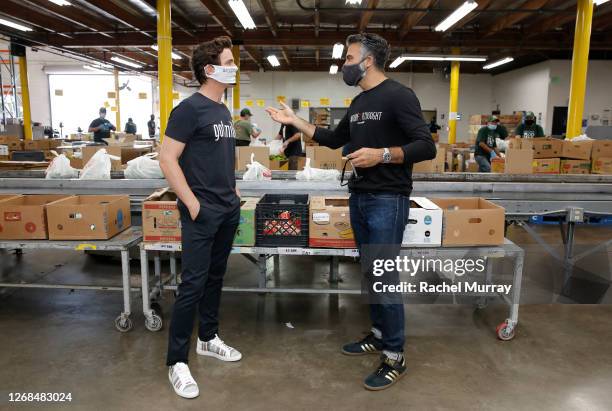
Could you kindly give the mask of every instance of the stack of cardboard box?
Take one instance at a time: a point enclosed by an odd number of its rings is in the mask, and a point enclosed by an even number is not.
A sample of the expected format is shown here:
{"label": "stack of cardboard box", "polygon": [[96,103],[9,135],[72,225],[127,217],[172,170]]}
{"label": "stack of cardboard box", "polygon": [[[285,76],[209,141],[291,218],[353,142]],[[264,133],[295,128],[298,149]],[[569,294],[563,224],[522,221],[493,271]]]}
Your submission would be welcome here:
{"label": "stack of cardboard box", "polygon": [[[483,127],[487,125],[488,118],[492,115],[489,114],[478,114],[470,116],[469,124],[469,143],[474,144],[479,130]],[[522,114],[501,114],[497,116],[499,120],[499,124],[506,128],[509,136],[514,136],[515,130],[522,121]]]}
{"label": "stack of cardboard box", "polygon": [[612,140],[595,140],[593,142],[591,155],[592,163],[591,172],[594,174],[612,174]]}
{"label": "stack of cardboard box", "polygon": [[342,171],[344,164],[342,157],[342,150],[340,149],[334,150],[326,147],[318,146],[308,146],[306,149],[306,157],[310,159],[310,167],[322,169],[334,169]]}
{"label": "stack of cardboard box", "polygon": [[420,162],[413,164],[412,173],[444,173],[445,169],[446,153],[446,146],[437,145],[437,151],[435,159]]}
{"label": "stack of cardboard box", "polygon": [[545,138],[534,138],[532,143],[533,145],[533,155],[534,159],[533,164],[533,174],[560,174],[560,158],[562,151],[563,142],[564,141],[547,137]]}
{"label": "stack of cardboard box", "polygon": [[561,140],[549,138],[533,138],[534,153],[533,172],[537,174],[587,174],[591,173],[598,174],[612,174],[612,140],[587,140],[581,141],[565,140]]}

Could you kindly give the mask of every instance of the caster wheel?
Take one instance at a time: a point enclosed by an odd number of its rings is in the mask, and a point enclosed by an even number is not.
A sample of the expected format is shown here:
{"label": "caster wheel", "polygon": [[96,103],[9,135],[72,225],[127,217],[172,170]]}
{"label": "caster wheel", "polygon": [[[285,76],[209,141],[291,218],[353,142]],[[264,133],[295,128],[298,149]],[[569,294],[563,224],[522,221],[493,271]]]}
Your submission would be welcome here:
{"label": "caster wheel", "polygon": [[515,335],[515,326],[510,326],[508,322],[507,321],[498,325],[496,329],[496,333],[498,338],[503,341],[508,341],[513,339]]}
{"label": "caster wheel", "polygon": [[157,302],[153,302],[150,304],[150,308],[161,317],[163,316],[163,311],[161,305]]}
{"label": "caster wheel", "polygon": [[145,321],[145,327],[150,331],[155,332],[161,330],[163,325],[163,321],[161,317],[154,312],[152,316],[150,318],[146,318]]}
{"label": "caster wheel", "polygon": [[133,323],[129,317],[125,317],[121,315],[116,318],[115,322],[115,326],[118,331],[122,332],[126,332],[130,331],[133,327]]}

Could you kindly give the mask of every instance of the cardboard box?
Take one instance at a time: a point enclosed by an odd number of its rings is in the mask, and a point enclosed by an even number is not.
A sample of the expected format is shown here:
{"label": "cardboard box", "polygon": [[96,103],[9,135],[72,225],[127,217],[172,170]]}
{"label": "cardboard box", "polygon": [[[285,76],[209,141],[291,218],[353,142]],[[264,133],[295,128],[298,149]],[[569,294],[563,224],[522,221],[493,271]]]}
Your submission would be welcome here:
{"label": "cardboard box", "polygon": [[0,145],[0,156],[9,156],[9,149],[8,145]]}
{"label": "cardboard box", "polygon": [[533,146],[534,154],[534,159],[550,158],[557,157],[561,156],[563,141],[561,140],[549,138],[534,138],[532,142]]}
{"label": "cardboard box", "polygon": [[420,162],[415,164],[414,162],[412,172],[415,173],[443,173],[445,170],[446,150],[438,146],[436,156],[434,159]]}
{"label": "cardboard box", "polygon": [[77,169],[82,170],[84,166],[84,163],[82,159],[80,158],[75,158],[71,157],[70,159],[70,163],[71,167]]}
{"label": "cardboard box", "polygon": [[6,200],[12,198],[20,196],[20,194],[0,194],[0,201]]}
{"label": "cardboard box", "polygon": [[70,197],[65,195],[24,195],[0,201],[0,239],[37,240],[43,240],[48,238],[46,211],[46,204],[65,198]]}
{"label": "cardboard box", "polygon": [[304,169],[306,160],[306,157],[300,156],[297,160],[297,171],[301,171]]}
{"label": "cardboard box", "polygon": [[144,242],[159,242],[166,243],[181,242],[181,226],[180,213],[177,204],[177,195],[168,188],[164,188],[155,192],[145,199],[143,203],[142,216],[143,238]]}
{"label": "cardboard box", "polygon": [[138,139],[138,135],[122,133],[113,133],[109,138],[105,139],[109,146],[122,147],[134,147],[134,142]]}
{"label": "cardboard box", "polygon": [[306,147],[306,157],[310,159],[310,165],[312,168],[327,169],[334,169],[342,171],[344,163],[342,159],[342,149],[333,150],[326,147],[319,146],[317,147]]}
{"label": "cardboard box", "polygon": [[612,157],[600,157],[593,160],[591,172],[594,174],[612,174]]}
{"label": "cardboard box", "polygon": [[475,161],[469,160],[466,163],[466,172],[473,173],[479,172],[479,166]]}
{"label": "cardboard box", "polygon": [[524,148],[517,149],[511,148],[507,148],[505,155],[506,155],[505,162],[505,173],[510,174],[533,174],[533,150],[530,148],[522,149]]}
{"label": "cardboard box", "polygon": [[421,197],[410,197],[410,206],[409,219],[404,232],[403,237],[402,245],[417,247],[421,246],[428,247],[436,247],[441,246],[443,213],[442,209],[427,198]]}
{"label": "cardboard box", "polygon": [[18,138],[20,137],[4,135],[0,135],[0,145],[4,145],[8,146],[8,150],[11,151],[21,151],[23,148],[23,142]]}
{"label": "cardboard box", "polygon": [[235,168],[239,171],[247,171],[246,165],[251,163],[251,154],[254,154],[254,160],[260,163],[266,167],[270,169],[270,162],[269,158],[270,154],[270,147],[252,147],[248,146],[246,147],[236,147],[236,164]]}
{"label": "cardboard box", "polygon": [[508,144],[508,148],[511,149],[518,149],[533,150],[533,140],[531,139],[519,138],[510,138],[507,140]]}
{"label": "cardboard box", "polygon": [[124,195],[86,195],[84,196],[74,196],[47,204],[47,214],[49,239],[54,240],[105,240],[110,238],[131,226],[130,196]]}
{"label": "cardboard box", "polygon": [[560,158],[550,158],[548,159],[534,159],[533,164],[533,174],[560,174]]}
{"label": "cardboard box", "polygon": [[595,140],[592,142],[592,146],[591,159],[595,159],[603,157],[608,158],[612,158],[612,140]]}
{"label": "cardboard box", "polygon": [[310,198],[309,239],[309,247],[337,248],[356,248],[353,230],[350,223],[349,200],[348,196],[313,196]]}
{"label": "cardboard box", "polygon": [[133,159],[151,152],[151,148],[136,148],[132,147],[110,146],[105,147],[103,146],[84,146],[82,149],[83,163],[86,164],[97,151],[101,149],[105,149],[109,155],[112,155],[120,158],[120,160],[111,160],[111,171],[119,171],[123,170],[123,165],[127,164],[127,162]]}
{"label": "cardboard box", "polygon": [[590,174],[591,166],[591,160],[582,160],[562,159],[560,162],[560,174]]}
{"label": "cardboard box", "polygon": [[47,141],[49,145],[49,149],[52,150],[54,150],[59,147],[63,145],[63,140],[59,139],[49,139]]}
{"label": "cardboard box", "polygon": [[442,246],[464,246],[497,245],[503,244],[504,240],[505,209],[482,198],[474,197],[467,197],[463,198],[434,198],[430,200],[443,210],[443,223]]}
{"label": "cardboard box", "polygon": [[40,150],[42,151],[49,150],[50,146],[49,144],[49,140],[25,140],[23,144],[26,151],[33,150],[35,151]]}
{"label": "cardboard box", "polygon": [[591,156],[592,146],[592,141],[581,141],[563,140],[562,145],[562,151],[560,157],[572,159],[585,160],[590,160]]}
{"label": "cardboard box", "polygon": [[505,160],[502,158],[497,157],[493,159],[492,159],[490,163],[491,165],[491,173],[504,173],[505,171]]}
{"label": "cardboard box", "polygon": [[288,171],[289,169],[289,160],[278,160],[274,159],[276,160],[270,160],[270,170],[279,170]]}
{"label": "cardboard box", "polygon": [[259,203],[259,198],[241,198],[240,222],[235,235],[233,244],[237,246],[254,246],[256,239],[256,216],[255,212],[258,201]]}

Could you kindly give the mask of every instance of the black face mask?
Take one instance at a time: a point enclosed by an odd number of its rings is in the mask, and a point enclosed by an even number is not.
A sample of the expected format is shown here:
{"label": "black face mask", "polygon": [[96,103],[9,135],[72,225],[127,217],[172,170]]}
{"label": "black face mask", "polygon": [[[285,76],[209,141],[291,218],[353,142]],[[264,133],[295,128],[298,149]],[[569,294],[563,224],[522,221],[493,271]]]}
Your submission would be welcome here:
{"label": "black face mask", "polygon": [[343,78],[344,82],[349,86],[357,86],[366,73],[365,69],[361,67],[361,63],[368,57],[367,56],[359,62],[355,64],[348,65],[344,64],[342,68]]}
{"label": "black face mask", "polygon": [[534,124],[536,122],[533,120],[526,120],[525,123],[526,125],[530,126]]}

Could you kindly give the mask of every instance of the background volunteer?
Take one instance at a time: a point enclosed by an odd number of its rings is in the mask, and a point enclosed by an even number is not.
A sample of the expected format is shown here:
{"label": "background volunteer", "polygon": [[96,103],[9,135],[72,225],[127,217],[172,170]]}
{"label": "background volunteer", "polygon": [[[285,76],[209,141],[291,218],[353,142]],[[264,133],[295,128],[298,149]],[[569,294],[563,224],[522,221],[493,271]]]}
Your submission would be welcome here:
{"label": "background volunteer", "polygon": [[101,107],[99,110],[99,117],[93,120],[90,125],[88,131],[93,133],[94,142],[102,143],[108,146],[108,142],[104,140],[110,137],[110,131],[116,130],[116,128],[109,120],[105,118],[107,113],[105,107]]}
{"label": "background volunteer", "polygon": [[499,151],[497,149],[496,138],[506,139],[507,135],[507,132],[504,127],[499,125],[499,119],[495,116],[490,116],[488,119],[488,124],[479,130],[475,144],[475,160],[479,167],[479,172],[491,172],[491,160],[500,155]]}
{"label": "background volunteer", "polygon": [[299,157],[303,157],[304,155],[302,148],[301,133],[298,129],[291,125],[284,125],[283,123],[276,138],[283,141],[282,152],[289,160],[289,170],[297,170],[297,168]]}
{"label": "background volunteer", "polygon": [[526,115],[524,124],[520,124],[516,129],[515,133],[517,137],[528,138],[540,137],[544,137],[544,133],[543,129],[540,125],[536,124],[536,118],[533,112],[527,112]]}
{"label": "background volunteer", "polygon": [[[412,187],[412,164],[435,158],[436,148],[427,125],[423,119],[420,103],[412,90],[384,75],[384,67],[389,55],[389,45],[385,39],[375,34],[363,33],[347,37],[347,55],[342,70],[344,82],[350,86],[358,86],[364,91],[353,99],[348,111],[334,131],[316,127],[297,116],[285,103],[282,110],[267,108],[268,112],[275,121],[294,126],[304,133],[305,138],[312,138],[321,145],[336,149],[348,144],[349,158],[357,171],[348,183],[351,194],[349,203],[351,224],[361,253],[372,245],[385,245],[384,252],[398,256],[409,211],[409,197]],[[381,390],[393,385],[406,372],[406,363],[403,354],[405,337],[404,330],[404,307],[401,301],[370,304],[372,330],[364,339],[342,346],[342,352],[347,355],[359,355],[382,351],[381,363],[364,381],[365,388],[372,390]],[[397,272],[388,274],[390,282],[398,282]],[[367,280],[369,273],[362,267]]]}
{"label": "background volunteer", "polygon": [[251,122],[252,114],[248,108],[243,108],[240,113],[240,119],[235,122],[234,126],[236,130],[236,146],[248,146],[251,142],[252,138],[257,138],[261,134],[261,130],[260,130]]}
{"label": "background volunteer", "polygon": [[196,311],[200,314],[196,352],[200,355],[210,356],[226,361],[239,361],[242,354],[223,342],[218,336],[220,300],[224,275],[240,215],[240,203],[235,184],[235,133],[230,112],[221,100],[225,90],[235,84],[237,71],[231,51],[232,43],[228,37],[220,37],[211,41],[203,43],[194,50],[191,63],[195,77],[200,85],[199,91],[183,101],[171,112],[161,150],[160,165],[168,182],[177,195],[182,227],[182,274],[170,324],[167,362],[170,382],[178,395],[187,398],[196,398],[199,394],[199,389],[187,365],[194,318]]}

